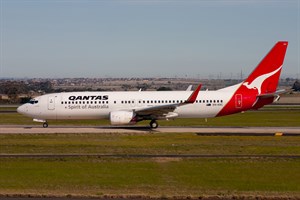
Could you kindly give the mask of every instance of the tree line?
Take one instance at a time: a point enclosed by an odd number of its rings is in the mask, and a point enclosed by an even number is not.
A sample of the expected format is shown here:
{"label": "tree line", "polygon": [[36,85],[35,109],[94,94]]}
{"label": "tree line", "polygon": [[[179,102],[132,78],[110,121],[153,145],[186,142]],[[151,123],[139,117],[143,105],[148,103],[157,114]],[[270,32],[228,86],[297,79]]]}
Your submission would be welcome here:
{"label": "tree line", "polygon": [[[1,99],[1,103],[24,103],[28,101],[34,94],[39,93],[41,94],[53,92],[53,88],[51,83],[50,81],[38,82],[25,83],[24,81],[1,81],[0,84],[0,95],[7,95],[8,99],[7,100]],[[24,95],[21,97],[20,99],[20,95]]]}

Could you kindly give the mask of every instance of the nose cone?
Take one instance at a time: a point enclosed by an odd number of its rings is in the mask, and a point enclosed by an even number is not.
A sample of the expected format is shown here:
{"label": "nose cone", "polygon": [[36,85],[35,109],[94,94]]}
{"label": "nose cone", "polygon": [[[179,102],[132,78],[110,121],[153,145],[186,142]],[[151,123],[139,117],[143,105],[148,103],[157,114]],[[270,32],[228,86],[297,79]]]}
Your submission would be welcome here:
{"label": "nose cone", "polygon": [[17,108],[17,112],[24,115],[26,112],[26,106],[24,105],[22,105]]}

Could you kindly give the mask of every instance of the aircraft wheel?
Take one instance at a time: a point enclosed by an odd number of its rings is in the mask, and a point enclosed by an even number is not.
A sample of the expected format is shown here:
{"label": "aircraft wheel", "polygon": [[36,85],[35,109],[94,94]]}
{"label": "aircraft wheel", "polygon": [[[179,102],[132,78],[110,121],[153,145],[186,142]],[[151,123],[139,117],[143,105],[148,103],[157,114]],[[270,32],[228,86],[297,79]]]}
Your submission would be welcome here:
{"label": "aircraft wheel", "polygon": [[158,124],[156,120],[152,120],[150,123],[150,126],[152,129],[156,129],[158,126]]}
{"label": "aircraft wheel", "polygon": [[43,124],[43,128],[47,128],[48,127],[48,123],[46,122],[44,123]]}

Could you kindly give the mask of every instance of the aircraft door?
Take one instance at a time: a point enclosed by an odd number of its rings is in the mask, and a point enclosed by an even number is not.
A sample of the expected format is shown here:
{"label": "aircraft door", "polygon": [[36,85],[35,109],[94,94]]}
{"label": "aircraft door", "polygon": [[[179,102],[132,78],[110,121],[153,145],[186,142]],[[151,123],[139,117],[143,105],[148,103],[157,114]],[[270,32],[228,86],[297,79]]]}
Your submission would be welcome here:
{"label": "aircraft door", "polygon": [[48,110],[55,110],[55,97],[54,96],[50,96],[49,98],[48,96]]}
{"label": "aircraft door", "polygon": [[236,94],[235,97],[235,107],[238,108],[242,108],[242,94]]}

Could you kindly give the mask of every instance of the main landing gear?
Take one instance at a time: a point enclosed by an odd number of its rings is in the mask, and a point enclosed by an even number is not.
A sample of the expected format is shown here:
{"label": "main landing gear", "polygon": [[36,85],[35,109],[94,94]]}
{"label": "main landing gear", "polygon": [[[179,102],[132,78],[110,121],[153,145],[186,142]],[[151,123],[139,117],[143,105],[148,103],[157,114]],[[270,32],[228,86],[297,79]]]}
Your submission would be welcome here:
{"label": "main landing gear", "polygon": [[46,122],[43,123],[43,128],[47,128],[48,127],[48,123]]}
{"label": "main landing gear", "polygon": [[150,125],[150,126],[152,129],[156,129],[158,126],[158,122],[155,120],[151,120]]}

